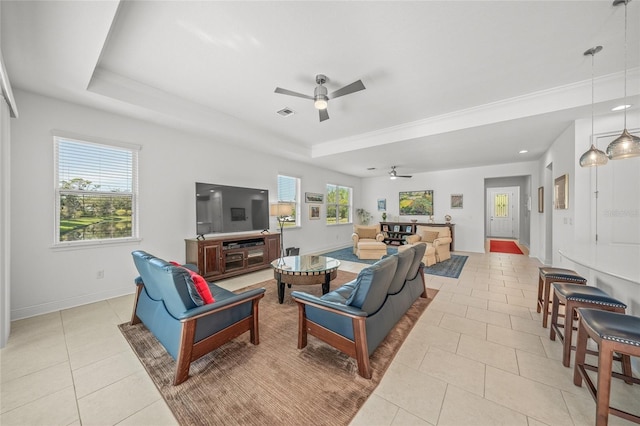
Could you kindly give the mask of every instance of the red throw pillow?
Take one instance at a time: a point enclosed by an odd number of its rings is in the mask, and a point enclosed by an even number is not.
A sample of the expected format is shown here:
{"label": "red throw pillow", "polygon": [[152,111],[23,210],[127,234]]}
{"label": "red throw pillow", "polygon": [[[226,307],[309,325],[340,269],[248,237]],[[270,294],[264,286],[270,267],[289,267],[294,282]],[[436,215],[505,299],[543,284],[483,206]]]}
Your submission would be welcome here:
{"label": "red throw pillow", "polygon": [[189,273],[195,287],[195,289],[205,305],[216,302],[212,295],[208,284],[204,278],[195,272],[188,268],[184,268],[181,264],[172,261],[171,263],[172,265],[180,267],[184,269]]}

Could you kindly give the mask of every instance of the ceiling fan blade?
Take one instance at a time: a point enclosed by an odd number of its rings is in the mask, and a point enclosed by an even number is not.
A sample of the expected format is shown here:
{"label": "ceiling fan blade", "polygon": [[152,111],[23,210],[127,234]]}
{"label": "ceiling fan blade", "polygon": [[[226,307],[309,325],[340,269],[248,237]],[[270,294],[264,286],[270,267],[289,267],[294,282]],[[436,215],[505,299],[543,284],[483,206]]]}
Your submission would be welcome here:
{"label": "ceiling fan blade", "polygon": [[396,177],[401,178],[412,178],[412,176],[410,175],[396,175]]}
{"label": "ceiling fan blade", "polygon": [[321,109],[320,108],[319,113],[320,122],[322,122],[329,119],[328,109]]}
{"label": "ceiling fan blade", "polygon": [[275,93],[293,96],[299,97],[307,99],[315,99],[311,96],[307,95],[296,92],[278,87],[275,89]]}
{"label": "ceiling fan blade", "polygon": [[328,95],[328,99],[333,99],[342,96],[366,89],[366,88],[360,79],[357,81],[352,83],[339,89]]}

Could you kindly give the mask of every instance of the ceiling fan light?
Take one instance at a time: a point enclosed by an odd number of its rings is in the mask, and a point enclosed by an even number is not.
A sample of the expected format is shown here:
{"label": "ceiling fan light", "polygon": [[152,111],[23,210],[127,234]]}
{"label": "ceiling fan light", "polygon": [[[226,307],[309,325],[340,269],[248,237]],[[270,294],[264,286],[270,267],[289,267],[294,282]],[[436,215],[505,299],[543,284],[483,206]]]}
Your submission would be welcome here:
{"label": "ceiling fan light", "polygon": [[608,158],[606,154],[602,151],[598,149],[593,145],[591,145],[591,148],[580,157],[579,163],[581,167],[595,167],[604,165],[608,163]]}
{"label": "ceiling fan light", "polygon": [[609,159],[614,160],[631,158],[640,156],[640,138],[629,133],[626,128],[625,128],[620,136],[610,143],[607,148],[606,153]]}
{"label": "ceiling fan light", "polygon": [[322,110],[327,108],[328,104],[328,99],[327,97],[322,95],[317,95],[314,101],[314,107],[317,109]]}

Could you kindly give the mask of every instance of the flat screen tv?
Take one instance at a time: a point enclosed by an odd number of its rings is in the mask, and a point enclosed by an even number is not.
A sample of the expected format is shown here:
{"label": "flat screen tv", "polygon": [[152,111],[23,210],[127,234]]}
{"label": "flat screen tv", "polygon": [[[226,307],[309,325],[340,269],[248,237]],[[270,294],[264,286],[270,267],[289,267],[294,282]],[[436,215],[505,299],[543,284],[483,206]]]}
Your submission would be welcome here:
{"label": "flat screen tv", "polygon": [[195,186],[196,198],[196,211],[197,235],[202,235],[214,233],[227,233],[265,230],[269,228],[269,197],[268,190],[251,188],[238,187],[196,182]]}

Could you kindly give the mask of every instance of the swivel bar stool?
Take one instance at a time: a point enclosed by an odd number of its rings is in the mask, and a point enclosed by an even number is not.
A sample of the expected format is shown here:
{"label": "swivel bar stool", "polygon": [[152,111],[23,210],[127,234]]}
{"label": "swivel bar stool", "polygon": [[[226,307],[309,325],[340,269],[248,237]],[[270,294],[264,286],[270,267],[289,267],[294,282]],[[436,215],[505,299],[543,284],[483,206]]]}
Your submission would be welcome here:
{"label": "swivel bar stool", "polygon": [[[633,414],[610,406],[611,381],[612,377],[622,379],[629,384],[640,384],[640,380],[633,377],[629,356],[640,357],[640,317],[633,316],[596,309],[578,308],[579,321],[578,328],[577,345],[573,381],[576,386],[581,386],[583,378],[590,392],[596,403],[596,426],[607,426],[609,413],[636,423],[640,423],[640,413]],[[587,342],[590,337],[598,344],[598,366],[596,367],[585,363]],[[622,354],[622,368],[623,374],[612,372],[612,363],[614,352]],[[586,370],[597,372],[597,388],[593,383]]]}
{"label": "swivel bar stool", "polygon": [[[580,308],[591,308],[616,312],[624,314],[627,306],[619,300],[613,298],[601,289],[591,286],[562,283],[553,283],[553,302],[550,333],[550,339],[555,341],[556,333],[563,343],[563,355],[562,362],[565,367],[570,367],[570,362],[571,350],[576,348],[572,346],[573,320],[576,314],[575,309]],[[559,311],[559,306],[562,302],[565,305],[564,324],[558,323]],[[561,330],[564,329],[564,336]]]}
{"label": "swivel bar stool", "polygon": [[575,271],[563,268],[545,267],[539,267],[539,278],[537,302],[537,312],[544,311],[542,322],[543,327],[547,328],[550,298],[550,285],[552,282],[569,283],[586,285],[587,279],[581,276]]}

